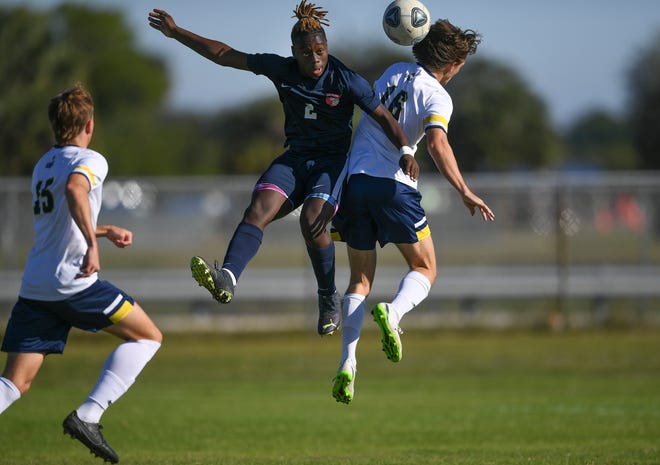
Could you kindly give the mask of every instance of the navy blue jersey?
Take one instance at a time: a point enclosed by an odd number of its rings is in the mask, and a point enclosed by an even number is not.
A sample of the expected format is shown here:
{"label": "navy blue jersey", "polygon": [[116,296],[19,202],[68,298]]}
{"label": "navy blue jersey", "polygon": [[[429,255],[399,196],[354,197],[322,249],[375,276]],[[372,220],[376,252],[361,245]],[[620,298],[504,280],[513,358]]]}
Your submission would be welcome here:
{"label": "navy blue jersey", "polygon": [[285,144],[296,151],[346,155],[350,146],[352,134],[352,121],[355,104],[369,114],[380,105],[379,99],[368,82],[337,59],[329,55],[325,72],[317,79],[306,77],[299,72],[297,61],[292,57],[287,58],[274,54],[250,54],[247,61],[249,69],[256,74],[268,77],[275,85],[285,113]]}

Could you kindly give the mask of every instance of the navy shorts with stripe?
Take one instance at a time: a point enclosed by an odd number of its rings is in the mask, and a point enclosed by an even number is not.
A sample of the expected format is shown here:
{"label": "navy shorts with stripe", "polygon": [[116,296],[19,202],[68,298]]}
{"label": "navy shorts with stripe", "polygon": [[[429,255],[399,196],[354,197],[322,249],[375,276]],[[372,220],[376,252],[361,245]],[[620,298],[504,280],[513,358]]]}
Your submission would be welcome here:
{"label": "navy shorts with stripe", "polygon": [[279,192],[287,198],[292,210],[297,208],[309,197],[316,197],[324,199],[333,206],[337,206],[341,186],[345,175],[344,166],[346,162],[346,155],[322,154],[306,155],[294,149],[289,149],[274,160],[265,172],[260,177],[255,186],[255,190],[271,189]]}
{"label": "navy shorts with stripe", "polygon": [[120,321],[133,309],[134,299],[107,281],[98,280],[88,288],[64,300],[56,301],[44,301],[19,297],[12,311],[3,340],[2,351],[9,352],[25,352],[62,353],[64,349],[70,329],[74,327],[84,330],[95,332]]}
{"label": "navy shorts with stripe", "polygon": [[430,232],[425,213],[421,205],[422,197],[418,190],[392,179],[368,176],[363,174],[357,174],[351,176],[346,186],[339,213],[339,218],[333,224],[338,230],[343,240],[351,247],[358,250],[370,250],[375,248],[376,242],[382,247],[388,243],[415,243],[429,236]]}

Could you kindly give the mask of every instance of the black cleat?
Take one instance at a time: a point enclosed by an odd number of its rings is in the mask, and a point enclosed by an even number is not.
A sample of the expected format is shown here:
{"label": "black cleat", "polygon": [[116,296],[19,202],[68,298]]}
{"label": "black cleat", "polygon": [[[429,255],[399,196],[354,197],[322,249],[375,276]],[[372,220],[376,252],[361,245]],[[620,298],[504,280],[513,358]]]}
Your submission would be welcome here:
{"label": "black cleat", "polygon": [[75,410],[67,416],[63,422],[64,434],[67,434],[83,443],[90,451],[94,455],[110,463],[119,463],[119,458],[116,453],[105,440],[101,432],[102,426],[97,423],[88,423],[79,419]]}
{"label": "black cleat", "polygon": [[331,335],[340,328],[341,314],[341,297],[336,291],[330,295],[318,295],[319,315],[317,331],[319,335],[323,336],[327,335]]}
{"label": "black cleat", "polygon": [[229,274],[224,270],[217,268],[217,261],[213,268],[202,258],[198,256],[191,257],[190,267],[192,272],[192,276],[199,285],[207,289],[215,300],[224,304],[231,302],[234,292],[235,287]]}

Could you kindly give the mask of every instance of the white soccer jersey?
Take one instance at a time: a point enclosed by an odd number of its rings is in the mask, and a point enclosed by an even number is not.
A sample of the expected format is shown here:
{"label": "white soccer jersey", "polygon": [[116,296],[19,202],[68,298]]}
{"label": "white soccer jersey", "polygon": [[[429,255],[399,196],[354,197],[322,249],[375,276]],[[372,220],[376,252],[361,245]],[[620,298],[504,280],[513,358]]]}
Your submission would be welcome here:
{"label": "white soccer jersey", "polygon": [[[440,126],[446,133],[453,108],[451,97],[433,75],[418,64],[400,62],[390,66],[374,84],[375,89],[384,104],[398,121],[414,149],[423,137],[427,128]],[[379,124],[372,118],[363,116],[358,125],[349,157],[348,175],[361,173],[372,176],[394,179],[417,189],[417,183],[404,174],[399,165],[400,154],[398,150],[387,137]]]}
{"label": "white soccer jersey", "polygon": [[28,256],[19,296],[26,298],[49,301],[61,300],[85,289],[94,283],[98,278],[96,273],[89,277],[74,279],[80,271],[83,258],[87,250],[87,245],[81,232],[70,214],[64,188],[71,173],[79,173],[85,176],[90,184],[89,196],[93,225],[95,229],[102,201],[102,184],[108,172],[107,162],[103,156],[95,151],[74,146],[54,147],[41,157],[33,171],[32,180],[34,244]]}

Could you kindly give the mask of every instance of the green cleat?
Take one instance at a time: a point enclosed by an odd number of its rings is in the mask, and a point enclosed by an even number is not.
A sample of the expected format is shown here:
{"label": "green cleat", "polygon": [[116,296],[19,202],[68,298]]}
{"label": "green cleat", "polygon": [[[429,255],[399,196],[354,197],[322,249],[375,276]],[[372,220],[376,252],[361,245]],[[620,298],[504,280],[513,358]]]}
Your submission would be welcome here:
{"label": "green cleat", "polygon": [[354,385],[356,370],[354,364],[347,360],[340,366],[337,372],[333,383],[332,394],[336,401],[348,404],[351,402],[354,396]]}
{"label": "green cleat", "polygon": [[402,357],[402,345],[400,337],[402,331],[399,326],[391,323],[389,317],[390,304],[386,303],[380,303],[371,309],[371,313],[375,321],[381,330],[382,336],[382,349],[385,353],[388,359],[393,362],[399,362]]}
{"label": "green cleat", "polygon": [[190,267],[192,272],[192,276],[199,285],[207,289],[215,300],[224,304],[231,302],[234,292],[235,287],[229,274],[224,270],[217,268],[217,260],[213,268],[202,258],[198,256],[191,257]]}

